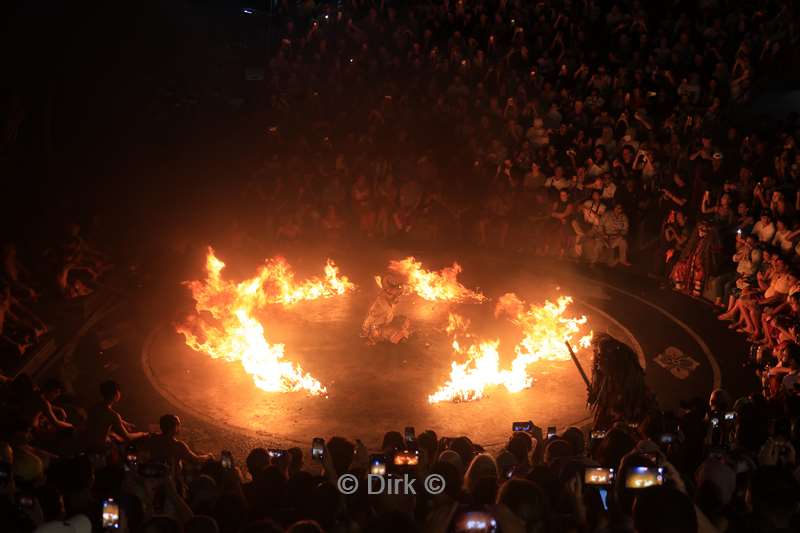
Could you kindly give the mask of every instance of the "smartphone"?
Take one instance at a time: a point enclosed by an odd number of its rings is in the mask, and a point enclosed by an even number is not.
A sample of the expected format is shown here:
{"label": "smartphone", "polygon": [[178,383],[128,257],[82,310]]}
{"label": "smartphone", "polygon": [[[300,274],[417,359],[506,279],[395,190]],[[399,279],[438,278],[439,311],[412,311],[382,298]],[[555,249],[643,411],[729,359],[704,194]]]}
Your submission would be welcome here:
{"label": "smartphone", "polygon": [[512,432],[531,432],[533,428],[533,424],[530,420],[526,422],[512,422]]}
{"label": "smartphone", "polygon": [[600,440],[605,438],[607,434],[607,430],[593,430],[590,435],[591,439],[594,440]]}
{"label": "smartphone", "polygon": [[712,417],[710,421],[711,422],[711,426],[714,430],[715,429],[719,428],[720,422],[718,417]]}
{"label": "smartphone", "polygon": [[324,439],[319,437],[312,439],[312,448],[311,452],[313,460],[322,462],[324,455]]}
{"label": "smartphone", "polygon": [[406,446],[410,446],[414,444],[416,439],[414,427],[410,426],[406,426],[404,430],[404,439]]}
{"label": "smartphone", "polygon": [[628,427],[631,429],[638,429],[639,425],[638,423],[628,423]]}
{"label": "smartphone", "polygon": [[416,450],[403,450],[395,453],[393,463],[396,466],[414,466],[418,465],[419,461],[419,452]]}
{"label": "smartphone", "polygon": [[112,498],[102,499],[102,527],[105,529],[118,529],[120,524],[119,517],[119,504]]}
{"label": "smartphone", "polygon": [[628,470],[628,474],[626,480],[625,487],[629,489],[641,489],[656,485],[662,485],[664,479],[663,472],[663,468],[659,467],[642,467],[633,467]]}
{"label": "smartphone", "polygon": [[584,472],[584,484],[589,485],[612,485],[615,476],[615,472],[614,468],[591,467],[587,467]]}
{"label": "smartphone", "polygon": [[730,411],[725,413],[724,414],[724,420],[727,422],[731,422],[736,420],[736,415],[738,414],[734,411]]}
{"label": "smartphone", "polygon": [[675,440],[675,435],[672,433],[666,433],[661,435],[660,439],[660,443],[663,444],[672,444]]}
{"label": "smartphone", "polygon": [[546,437],[548,440],[556,437],[557,436],[556,427],[554,426],[548,426],[547,429]]}
{"label": "smartphone", "polygon": [[275,449],[268,449],[268,454],[271,459],[275,459],[284,457],[289,453],[285,450]]}
{"label": "smartphone", "polygon": [[233,461],[233,457],[231,452],[226,450],[222,450],[221,455],[221,463],[224,468],[228,469],[232,469],[234,465]]}
{"label": "smartphone", "polygon": [[491,513],[486,511],[466,511],[456,516],[453,522],[452,531],[456,533],[496,533],[498,529],[497,521]]}
{"label": "smartphone", "polygon": [[381,476],[386,474],[386,459],[385,455],[381,454],[372,454],[369,459],[370,463],[370,474],[377,475]]}

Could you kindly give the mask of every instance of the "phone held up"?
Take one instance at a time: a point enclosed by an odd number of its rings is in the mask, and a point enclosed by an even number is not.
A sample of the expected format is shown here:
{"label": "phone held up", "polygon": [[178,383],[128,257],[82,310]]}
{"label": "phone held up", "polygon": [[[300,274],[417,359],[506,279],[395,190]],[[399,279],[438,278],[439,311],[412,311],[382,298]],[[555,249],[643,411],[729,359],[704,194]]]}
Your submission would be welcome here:
{"label": "phone held up", "polygon": [[312,459],[319,462],[323,461],[324,455],[324,439],[320,437],[317,437],[312,440]]}
{"label": "phone held up", "polygon": [[117,530],[120,526],[120,515],[119,504],[112,498],[107,498],[102,500],[102,526],[104,530]]}

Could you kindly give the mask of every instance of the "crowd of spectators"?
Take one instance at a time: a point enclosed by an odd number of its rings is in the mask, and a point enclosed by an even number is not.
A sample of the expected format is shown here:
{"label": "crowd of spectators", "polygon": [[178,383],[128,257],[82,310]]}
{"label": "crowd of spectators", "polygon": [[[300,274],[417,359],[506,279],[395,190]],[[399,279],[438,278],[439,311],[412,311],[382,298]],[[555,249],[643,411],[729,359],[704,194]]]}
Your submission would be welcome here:
{"label": "crowd of spectators", "polygon": [[[800,527],[796,448],[799,444],[800,280],[795,274],[800,255],[798,115],[770,124],[739,120],[763,81],[791,65],[800,35],[796,6],[790,1],[605,2],[590,0],[547,2],[457,0],[409,2],[352,0],[338,4],[277,3],[262,99],[253,110],[265,116],[263,164],[243,189],[241,216],[275,242],[337,242],[357,236],[367,241],[439,244],[458,240],[497,250],[647,271],[694,297],[707,297],[755,345],[750,361],[763,377],[763,389],[734,401],[723,391],[714,391],[709,401],[687,401],[680,410],[586,431],[575,427],[550,436],[534,425],[511,433],[507,445],[491,454],[465,436],[447,438],[426,430],[413,439],[391,430],[372,456],[361,442],[331,436],[314,459],[308,449],[253,449],[246,458],[196,452],[179,437],[180,419],[162,415],[157,433],[141,433],[114,409],[121,396],[117,383],[104,382],[95,405],[77,405],[53,379],[38,386],[23,374],[0,383],[0,521],[3,531],[82,531],[110,529],[139,532],[469,531],[465,525],[491,518],[501,531],[762,532],[795,531]],[[24,352],[47,328],[33,307],[42,292],[74,297],[85,296],[112,262],[70,227],[66,241],[46,254],[51,270],[36,276],[20,264],[13,246],[4,247],[0,289],[0,327],[4,348]],[[442,495],[367,495],[363,478],[383,457],[389,475],[442,475],[447,485]],[[642,489],[628,487],[631,468],[655,468],[664,485]],[[360,491],[346,497],[337,490],[336,479],[348,471],[362,480]],[[586,470],[613,467],[617,476],[608,485],[587,483]]]}
{"label": "crowd of spectators", "polygon": [[13,241],[2,244],[0,272],[0,374],[19,368],[24,356],[41,341],[42,336],[48,332],[48,326],[40,316],[39,310],[51,303],[78,298],[89,295],[96,289],[99,278],[113,267],[109,257],[83,236],[77,224],[69,224],[66,229],[64,236],[51,242],[43,251],[21,258],[17,246]]}
{"label": "crowd of spectators", "polygon": [[[371,532],[606,532],[789,532],[800,528],[800,484],[795,445],[799,445],[798,396],[783,392],[768,399],[759,391],[735,401],[723,390],[713,391],[707,403],[700,398],[685,403],[675,412],[650,411],[640,421],[619,420],[609,427],[586,431],[576,427],[544,431],[533,422],[509,422],[510,435],[504,447],[488,451],[465,436],[443,437],[429,430],[416,435],[412,429],[388,432],[372,454],[361,441],[338,436],[313,441],[308,448],[253,449],[243,458],[227,452],[199,453],[180,438],[181,420],[171,413],[161,416],[156,433],[140,432],[116,410],[122,391],[114,381],[100,383],[96,404],[81,406],[65,393],[62,383],[51,379],[38,388],[23,374],[0,385],[0,519],[5,532],[72,532],[96,530],[166,533],[366,531]],[[780,355],[794,367],[794,380],[800,367],[800,347],[788,344]],[[358,490],[346,494],[338,482],[345,473],[360,481]],[[436,474],[445,482],[425,491],[423,481]],[[401,489],[412,479],[413,493]],[[395,491],[380,488],[387,479]]]}

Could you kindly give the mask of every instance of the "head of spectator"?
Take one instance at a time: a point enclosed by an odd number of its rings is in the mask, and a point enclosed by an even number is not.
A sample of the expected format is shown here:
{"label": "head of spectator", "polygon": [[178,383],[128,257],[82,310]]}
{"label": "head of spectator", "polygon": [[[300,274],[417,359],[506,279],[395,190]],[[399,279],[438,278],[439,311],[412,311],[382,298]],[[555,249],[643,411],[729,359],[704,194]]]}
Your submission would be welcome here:
{"label": "head of spectator", "polygon": [[110,406],[121,400],[121,390],[118,384],[112,380],[108,380],[101,383],[99,387],[102,398],[105,404]]}
{"label": "head of spectator", "polygon": [[561,438],[554,438],[547,442],[544,453],[544,462],[549,465],[550,465],[560,459],[574,456],[575,452],[571,444],[567,441]]}
{"label": "head of spectator", "polygon": [[455,439],[451,442],[449,448],[460,456],[463,465],[469,465],[471,462],[475,454],[475,448],[469,437],[463,436]]}
{"label": "head of spectator", "polygon": [[475,456],[469,465],[465,474],[465,487],[468,492],[474,492],[479,480],[489,477],[493,478],[495,485],[499,477],[497,465],[494,459],[488,454],[482,453]]}
{"label": "head of spectator", "polygon": [[696,486],[695,501],[699,508],[710,518],[722,515],[725,509],[730,503],[736,489],[737,482],[736,471],[723,461],[715,457],[709,457],[698,469],[695,476]]}
{"label": "head of spectator", "polygon": [[64,392],[64,385],[62,381],[56,378],[48,378],[41,387],[41,392],[48,401],[52,403],[58,400]]}
{"label": "head of spectator", "polygon": [[269,455],[266,449],[262,448],[254,448],[249,452],[245,461],[246,467],[251,479],[255,479],[269,464]]}
{"label": "head of spectator", "polygon": [[384,436],[381,448],[385,453],[390,454],[397,451],[405,449],[405,442],[402,434],[396,431],[389,431]]}
{"label": "head of spectator", "polygon": [[431,430],[426,430],[417,437],[417,443],[420,449],[425,451],[428,459],[429,465],[436,461],[436,453],[438,445],[438,439],[436,433]]}
{"label": "head of spectator", "polygon": [[582,430],[576,427],[569,427],[564,432],[561,437],[571,445],[575,455],[583,455],[585,448],[585,436]]}
{"label": "head of spectator", "polygon": [[711,394],[709,398],[709,412],[724,412],[729,410],[732,405],[732,400],[729,394],[724,389],[715,389]]}
{"label": "head of spectator", "polygon": [[333,437],[327,442],[326,446],[331,459],[336,476],[341,476],[348,472],[354,458],[355,446],[352,442],[342,437]]}
{"label": "head of spectator", "polygon": [[439,460],[431,467],[431,474],[439,474],[444,480],[445,489],[443,494],[455,501],[459,498],[462,490],[464,477],[459,467],[450,462],[443,460]]}
{"label": "head of spectator", "polygon": [[304,465],[304,461],[302,449],[298,447],[292,447],[287,450],[287,452],[290,458],[289,467],[289,478],[293,477],[301,471]]}
{"label": "head of spectator", "polygon": [[674,488],[667,486],[656,486],[638,491],[636,496],[633,511],[634,525],[637,533],[696,533],[698,529],[698,522],[694,506],[688,496]]}
{"label": "head of spectator", "polygon": [[525,432],[514,432],[509,439],[506,449],[515,457],[518,465],[526,465],[530,464],[530,456],[535,446],[535,440],[532,436]]}
{"label": "head of spectator", "polygon": [[167,414],[162,416],[159,420],[159,426],[162,434],[168,437],[173,438],[178,434],[181,426],[181,422],[178,416],[171,414]]}
{"label": "head of spectator", "polygon": [[438,462],[445,462],[452,465],[457,469],[462,477],[465,470],[465,467],[462,459],[459,454],[452,450],[448,449],[449,450],[445,450],[439,454]]}
{"label": "head of spectator", "polygon": [[514,515],[525,523],[525,530],[529,533],[542,533],[549,531],[550,521],[547,499],[542,489],[532,482],[524,479],[511,479],[502,486],[497,496],[497,503],[505,505]]}

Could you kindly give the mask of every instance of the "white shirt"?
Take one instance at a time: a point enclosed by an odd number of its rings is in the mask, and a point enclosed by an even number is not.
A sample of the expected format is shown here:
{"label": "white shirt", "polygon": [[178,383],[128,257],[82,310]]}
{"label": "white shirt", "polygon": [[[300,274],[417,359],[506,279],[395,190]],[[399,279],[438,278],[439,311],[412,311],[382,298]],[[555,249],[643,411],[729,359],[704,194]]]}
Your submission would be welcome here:
{"label": "white shirt", "polygon": [[607,199],[613,199],[616,193],[617,187],[615,183],[612,182],[607,185],[604,185],[602,191],[602,198]]}
{"label": "white shirt", "polygon": [[773,239],[776,230],[774,225],[771,221],[766,225],[760,220],[756,222],[753,228],[752,233],[756,234],[761,242],[769,242]]}
{"label": "white shirt", "polygon": [[793,249],[793,242],[785,237],[792,232],[788,229],[783,230],[776,230],[773,240],[773,245],[779,246],[785,253]]}
{"label": "white shirt", "polygon": [[564,177],[558,178],[554,176],[545,180],[545,187],[552,187],[560,191],[560,190],[569,188],[572,184],[572,179]]}

